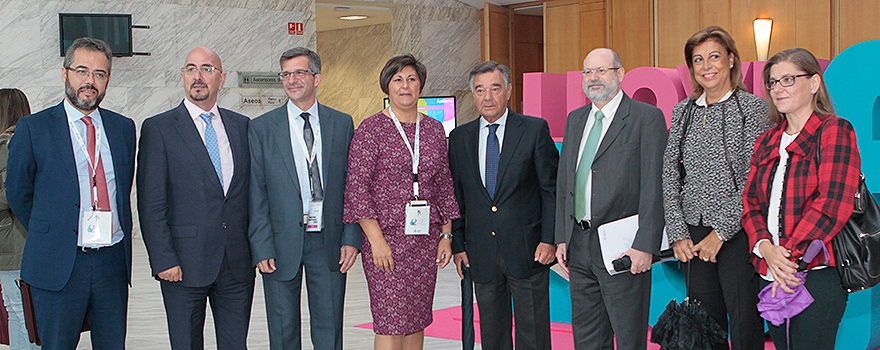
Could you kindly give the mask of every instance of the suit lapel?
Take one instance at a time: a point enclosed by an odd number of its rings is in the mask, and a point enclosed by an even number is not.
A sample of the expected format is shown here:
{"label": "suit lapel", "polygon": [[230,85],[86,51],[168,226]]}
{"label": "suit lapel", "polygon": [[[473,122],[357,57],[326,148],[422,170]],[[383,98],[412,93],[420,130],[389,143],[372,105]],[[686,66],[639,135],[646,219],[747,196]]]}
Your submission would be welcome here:
{"label": "suit lapel", "polygon": [[562,155],[567,159],[573,160],[570,173],[566,174],[568,182],[573,186],[576,174],[577,167],[580,160],[578,156],[579,151],[588,118],[592,106],[591,104],[582,110],[585,112],[571,116],[575,118],[572,125],[572,133],[566,136],[563,141],[565,145],[567,142],[571,147],[565,147],[569,153]]}
{"label": "suit lapel", "polygon": [[278,112],[271,115],[276,126],[273,131],[274,135],[273,139],[277,144],[280,156],[287,169],[292,181],[294,185],[295,192],[300,193],[299,180],[296,168],[292,147],[290,130],[290,123],[286,106],[285,105],[275,110]]}
{"label": "suit lapel", "polygon": [[[102,136],[106,137],[111,154],[114,169],[117,179],[121,176],[126,168],[125,160],[129,159],[125,153],[125,143],[123,130],[124,126],[116,121],[119,121],[110,115],[109,111],[100,108],[101,117],[104,130]],[[120,196],[129,195],[123,191],[117,191],[117,208],[123,208],[123,198]]]}
{"label": "suit lapel", "polygon": [[498,172],[496,184],[496,196],[498,193],[498,189],[502,188],[503,179],[513,154],[514,154],[522,136],[523,130],[521,126],[522,122],[521,117],[514,112],[510,111],[508,114],[507,121],[505,127],[504,139],[499,160]]}
{"label": "suit lapel", "polygon": [[207,176],[216,187],[222,194],[222,186],[209,156],[205,145],[186,107],[181,103],[175,111],[174,117],[175,119],[175,127],[182,141],[190,150],[194,156],[194,161],[198,163]]}
{"label": "suit lapel", "polygon": [[68,172],[72,179],[77,179],[76,167],[72,141],[70,135],[70,130],[67,115],[62,101],[62,103],[56,106],[52,113],[55,118],[51,124],[52,132],[55,140],[58,146],[55,149],[59,150],[62,158],[67,160],[64,167]]}
{"label": "suit lapel", "polygon": [[326,155],[332,154],[334,143],[331,138],[336,134],[335,118],[330,118],[330,109],[318,103],[318,114],[320,124],[322,161],[320,173],[322,181],[326,175],[325,169],[329,169],[329,163],[330,157]]}
{"label": "suit lapel", "polygon": [[[467,134],[465,140],[465,159],[463,160],[468,168],[470,168],[471,173],[475,175],[475,180],[482,185],[482,175],[480,172],[479,145],[482,141],[479,136],[480,132],[480,116],[478,119],[466,125]],[[487,191],[484,186],[479,186],[484,190],[480,191],[487,201],[491,201]]]}
{"label": "suit lapel", "polygon": [[594,162],[609,148],[626,124],[629,113],[630,105],[631,100],[625,95],[624,95],[622,100],[609,127],[604,136],[594,158]]}

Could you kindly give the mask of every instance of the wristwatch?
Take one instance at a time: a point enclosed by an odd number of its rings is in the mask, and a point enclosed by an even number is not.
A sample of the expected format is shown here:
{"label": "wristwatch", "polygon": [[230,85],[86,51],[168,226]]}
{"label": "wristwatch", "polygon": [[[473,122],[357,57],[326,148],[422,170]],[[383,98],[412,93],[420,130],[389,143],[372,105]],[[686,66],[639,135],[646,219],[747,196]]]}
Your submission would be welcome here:
{"label": "wristwatch", "polygon": [[440,234],[442,240],[443,239],[447,239],[451,241],[453,236],[452,233],[448,232],[444,232]]}

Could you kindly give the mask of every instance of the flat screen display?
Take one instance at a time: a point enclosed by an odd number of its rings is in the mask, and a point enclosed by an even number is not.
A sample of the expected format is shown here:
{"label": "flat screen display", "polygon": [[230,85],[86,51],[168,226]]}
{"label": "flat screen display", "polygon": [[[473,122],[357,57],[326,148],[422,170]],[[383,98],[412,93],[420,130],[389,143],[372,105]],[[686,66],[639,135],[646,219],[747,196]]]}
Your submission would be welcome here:
{"label": "flat screen display", "polygon": [[[446,135],[448,138],[450,132],[456,127],[456,120],[455,109],[456,105],[454,96],[434,96],[432,97],[421,97],[418,102],[418,111],[427,115],[439,121],[443,124]],[[384,107],[389,107],[389,101],[387,97],[384,100]]]}
{"label": "flat screen display", "polygon": [[65,56],[66,50],[76,38],[89,37],[102,40],[110,46],[113,56],[120,57],[132,56],[132,34],[131,30],[132,18],[131,14],[93,14],[59,13],[60,43],[60,49],[61,57]]}

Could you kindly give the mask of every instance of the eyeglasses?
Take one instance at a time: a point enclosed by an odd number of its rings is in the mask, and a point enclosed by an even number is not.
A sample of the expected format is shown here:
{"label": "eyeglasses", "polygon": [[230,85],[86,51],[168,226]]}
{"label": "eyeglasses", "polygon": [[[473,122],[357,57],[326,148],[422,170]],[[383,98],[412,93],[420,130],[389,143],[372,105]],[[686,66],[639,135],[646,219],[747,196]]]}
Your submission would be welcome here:
{"label": "eyeglasses", "polygon": [[805,74],[783,76],[781,79],[776,79],[770,78],[765,82],[765,86],[768,91],[773,89],[778,82],[782,87],[789,87],[795,84],[796,78],[801,77],[810,77],[814,74],[805,73]]}
{"label": "eyeglasses", "polygon": [[623,67],[614,67],[608,68],[604,67],[600,67],[595,69],[589,68],[583,70],[582,73],[584,77],[591,75],[594,73],[598,73],[599,75],[603,75],[607,73],[608,71],[621,69]]}
{"label": "eyeglasses", "polygon": [[222,72],[222,69],[212,66],[204,66],[198,67],[192,65],[181,68],[183,69],[180,70],[188,75],[194,75],[197,71],[201,71],[202,75],[211,75],[217,72]]}
{"label": "eyeglasses", "polygon": [[283,71],[277,74],[283,79],[288,79],[291,75],[295,77],[297,79],[301,79],[305,78],[307,74],[315,75],[316,73],[309,70],[306,70],[298,69],[291,72],[289,71]]}
{"label": "eyeglasses", "polygon": [[64,67],[69,71],[73,71],[80,79],[85,79],[91,76],[96,80],[105,80],[109,77],[108,73],[101,71],[90,71],[84,68],[76,68]]}

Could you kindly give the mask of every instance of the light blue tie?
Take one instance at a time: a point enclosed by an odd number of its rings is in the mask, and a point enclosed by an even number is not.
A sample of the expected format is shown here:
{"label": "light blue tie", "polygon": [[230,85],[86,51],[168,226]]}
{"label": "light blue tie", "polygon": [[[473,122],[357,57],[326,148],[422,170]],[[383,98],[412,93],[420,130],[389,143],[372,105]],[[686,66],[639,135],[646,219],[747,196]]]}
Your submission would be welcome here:
{"label": "light blue tie", "polygon": [[486,152],[485,176],[486,184],[486,188],[491,199],[494,199],[497,180],[498,166],[500,153],[499,148],[500,148],[499,141],[496,134],[496,131],[500,124],[488,124],[489,132],[487,137]]}
{"label": "light blue tie", "polygon": [[220,181],[221,187],[223,186],[223,180],[219,149],[216,132],[212,124],[212,119],[215,113],[209,112],[205,113],[199,115],[206,122],[205,135],[205,142],[207,151]]}
{"label": "light blue tie", "polygon": [[587,215],[586,208],[587,199],[586,191],[592,163],[595,157],[599,144],[603,127],[603,121],[604,115],[602,111],[598,110],[595,115],[595,122],[588,135],[577,169],[575,183],[574,212],[576,221],[582,220]]}

